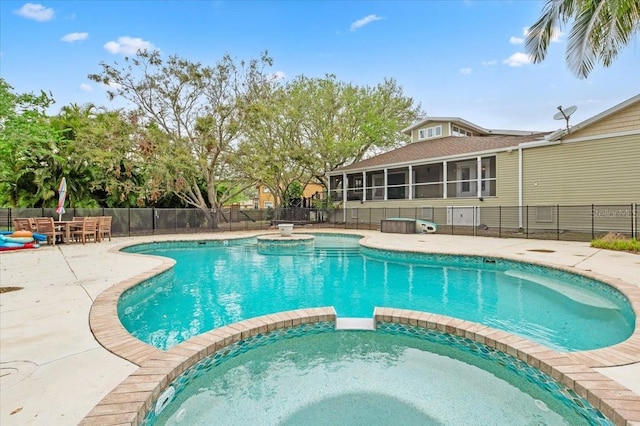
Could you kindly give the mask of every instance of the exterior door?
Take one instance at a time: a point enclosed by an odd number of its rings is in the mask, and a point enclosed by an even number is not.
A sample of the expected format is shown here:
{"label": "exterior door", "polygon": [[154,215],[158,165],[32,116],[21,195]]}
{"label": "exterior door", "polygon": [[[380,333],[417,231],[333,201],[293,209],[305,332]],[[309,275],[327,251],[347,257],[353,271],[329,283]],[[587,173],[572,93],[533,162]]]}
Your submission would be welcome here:
{"label": "exterior door", "polygon": [[476,182],[477,176],[476,172],[477,166],[476,161],[470,161],[468,162],[460,163],[457,168],[457,174],[456,178],[457,182],[457,197],[475,197],[477,194],[475,180]]}
{"label": "exterior door", "polygon": [[373,199],[376,200],[383,200],[384,198],[384,175],[382,174],[377,174],[372,176],[372,183],[374,187],[373,190]]}

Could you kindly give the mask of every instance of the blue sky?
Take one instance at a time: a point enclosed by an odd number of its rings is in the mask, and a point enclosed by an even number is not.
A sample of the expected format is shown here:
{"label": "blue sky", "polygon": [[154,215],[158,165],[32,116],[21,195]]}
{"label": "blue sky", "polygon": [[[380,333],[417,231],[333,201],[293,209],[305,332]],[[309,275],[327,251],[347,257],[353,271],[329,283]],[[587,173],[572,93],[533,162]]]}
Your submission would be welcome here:
{"label": "blue sky", "polygon": [[387,77],[392,78],[431,116],[458,116],[489,129],[554,130],[565,124],[552,119],[558,105],[579,107],[570,121],[575,124],[640,93],[640,39],[636,36],[610,68],[597,67],[585,81],[570,74],[564,60],[568,28],[562,28],[563,33],[551,46],[546,61],[536,65],[529,63],[522,43],[525,29],[538,19],[545,2],[536,0],[492,1],[488,0],[410,1],[111,1],[3,1],[0,6],[0,74],[18,93],[51,91],[57,103],[50,112],[56,114],[63,105],[92,103],[110,108],[121,106],[108,100],[104,89],[87,79],[87,74],[101,72],[100,61],[112,64],[141,47],[158,49],[166,56],[176,54],[190,60],[212,65],[227,52],[239,60],[256,58],[266,49],[275,61],[272,70],[288,78],[303,74],[309,77],[321,77],[331,72],[340,80],[362,85],[375,85]]}

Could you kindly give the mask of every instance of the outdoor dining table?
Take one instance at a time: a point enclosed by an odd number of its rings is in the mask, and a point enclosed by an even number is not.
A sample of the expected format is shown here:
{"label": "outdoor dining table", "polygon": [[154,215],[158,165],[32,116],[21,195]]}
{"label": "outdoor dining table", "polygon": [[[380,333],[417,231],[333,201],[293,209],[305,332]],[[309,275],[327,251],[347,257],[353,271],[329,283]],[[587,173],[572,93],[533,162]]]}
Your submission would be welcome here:
{"label": "outdoor dining table", "polygon": [[74,230],[82,227],[83,221],[73,220],[59,220],[54,222],[54,226],[58,229],[60,229],[64,231],[62,238],[62,242],[70,241],[71,233]]}

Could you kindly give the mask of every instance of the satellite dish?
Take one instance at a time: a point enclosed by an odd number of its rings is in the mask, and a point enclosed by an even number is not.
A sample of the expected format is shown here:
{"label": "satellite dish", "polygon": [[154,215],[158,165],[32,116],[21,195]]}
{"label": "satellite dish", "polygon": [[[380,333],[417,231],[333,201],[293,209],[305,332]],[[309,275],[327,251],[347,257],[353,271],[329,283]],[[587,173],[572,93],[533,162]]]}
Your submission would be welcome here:
{"label": "satellite dish", "polygon": [[577,106],[571,106],[563,110],[561,105],[556,108],[560,111],[552,117],[556,120],[560,120],[565,119],[566,123],[567,132],[569,132],[569,119],[572,114],[577,110]]}

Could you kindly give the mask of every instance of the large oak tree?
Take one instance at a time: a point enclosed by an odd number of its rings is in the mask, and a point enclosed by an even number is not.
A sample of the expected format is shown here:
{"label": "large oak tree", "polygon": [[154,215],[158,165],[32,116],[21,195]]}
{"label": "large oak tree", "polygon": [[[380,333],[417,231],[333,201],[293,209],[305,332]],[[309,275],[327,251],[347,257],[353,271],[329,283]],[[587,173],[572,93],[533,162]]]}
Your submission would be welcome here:
{"label": "large oak tree", "polygon": [[273,62],[266,52],[258,59],[237,62],[228,54],[211,67],[173,55],[164,61],[159,52],[140,51],[133,57],[124,57],[124,66],[101,63],[102,73],[89,75],[90,79],[108,86],[110,97],[120,96],[137,107],[138,125],[145,128],[143,139],[148,140],[146,154],[148,195],[154,197],[168,191],[173,193],[185,203],[203,210],[212,227],[217,227],[217,213],[224,203],[256,183],[243,180],[246,176],[235,167],[237,145],[247,125],[247,112],[262,95],[263,86],[271,78],[264,72]]}

